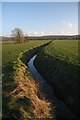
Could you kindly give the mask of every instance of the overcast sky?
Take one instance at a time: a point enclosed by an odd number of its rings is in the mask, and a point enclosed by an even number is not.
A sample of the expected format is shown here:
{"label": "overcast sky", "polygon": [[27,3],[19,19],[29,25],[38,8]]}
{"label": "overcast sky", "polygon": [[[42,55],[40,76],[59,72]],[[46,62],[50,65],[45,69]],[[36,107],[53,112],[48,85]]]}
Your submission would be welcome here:
{"label": "overcast sky", "polygon": [[[10,36],[12,30],[16,27],[18,27],[22,29],[25,34],[37,36],[40,35],[54,35],[52,34],[69,35],[78,34],[78,3],[76,2],[51,2],[53,3],[47,2],[15,2],[11,3],[9,2],[6,2],[2,3],[2,24],[3,36]],[[0,30],[1,32],[1,27]]]}

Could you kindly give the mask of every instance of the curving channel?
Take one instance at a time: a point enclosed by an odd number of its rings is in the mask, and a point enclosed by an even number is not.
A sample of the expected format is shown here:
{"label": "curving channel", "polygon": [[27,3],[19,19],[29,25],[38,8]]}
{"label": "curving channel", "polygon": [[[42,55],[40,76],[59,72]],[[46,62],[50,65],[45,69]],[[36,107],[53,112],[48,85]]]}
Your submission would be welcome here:
{"label": "curving channel", "polygon": [[70,111],[70,110],[64,102],[57,98],[55,94],[54,93],[53,89],[52,88],[46,81],[45,79],[44,81],[44,79],[38,72],[33,63],[37,55],[34,55],[30,60],[28,63],[28,67],[31,73],[32,74],[34,79],[38,82],[39,82],[40,88],[41,86],[42,96],[41,96],[42,98],[44,94],[46,98],[54,104],[54,107],[56,115],[57,116],[60,118],[62,119],[60,120],[65,119],[70,120],[68,119],[73,120],[75,120],[73,119],[77,120],[78,118],[74,113]]}

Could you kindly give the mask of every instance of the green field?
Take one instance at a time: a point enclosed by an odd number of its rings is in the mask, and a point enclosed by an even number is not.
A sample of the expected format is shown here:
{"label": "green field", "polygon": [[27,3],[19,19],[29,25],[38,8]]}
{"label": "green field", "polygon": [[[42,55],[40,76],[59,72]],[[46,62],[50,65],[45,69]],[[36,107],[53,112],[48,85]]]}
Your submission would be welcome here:
{"label": "green field", "polygon": [[59,40],[55,41],[54,41],[44,48],[41,51],[38,55],[34,62],[35,65],[39,72],[40,73],[42,74],[49,84],[51,84],[54,89],[56,94],[59,98],[64,100],[73,110],[74,111],[79,114],[79,110],[76,108],[80,108],[80,100],[79,96],[80,86],[80,78],[79,74],[80,70],[80,63],[78,59],[79,58],[78,53],[78,41],[76,40],[60,40],[62,41]]}
{"label": "green field", "polygon": [[[77,40],[71,41],[62,41],[56,40],[58,41],[54,41],[47,46],[42,49],[38,54],[38,56],[36,59],[34,63],[37,68],[42,75],[47,81],[48,83],[52,85],[52,86],[55,90],[56,95],[61,99],[63,99],[71,108],[75,109],[76,113],[78,113],[78,111],[77,109],[80,105],[79,93],[80,89],[80,84],[78,72],[80,71],[80,65],[78,61],[78,42]],[[27,76],[23,76],[25,75],[24,72],[23,65],[20,60],[19,55],[21,53],[26,50],[28,50],[27,52],[22,55],[27,55],[26,57],[26,61],[28,61],[33,54],[34,56],[35,50],[37,53],[37,49],[30,51],[29,50],[44,44],[45,43],[49,42],[47,41],[31,41],[26,43],[20,44],[15,44],[10,42],[4,43],[2,45],[2,62],[3,60],[2,67],[3,86],[3,107],[2,105],[3,111],[3,118],[9,117],[9,116],[13,118],[21,118],[21,115],[26,116],[24,117],[34,116],[32,112],[32,108],[31,106],[31,111],[26,112],[26,113],[22,110],[24,110],[21,105],[21,111],[20,109],[20,105],[22,104],[15,101],[21,100],[18,102],[24,101],[26,106],[26,104],[25,100],[30,103],[31,99],[26,97],[28,96],[26,95],[25,94],[26,98],[24,98],[19,99],[19,96],[17,95],[13,95],[12,97],[8,94],[10,93],[16,89],[18,85],[19,80],[20,81],[23,82],[24,80],[26,85],[27,84],[26,81],[28,78],[31,79],[31,76],[28,70],[27,72]],[[27,93],[32,94],[30,88]],[[21,77],[24,79],[21,81],[19,77]],[[17,61],[18,59],[18,63],[17,65]],[[19,93],[21,92],[19,91],[18,91]]]}
{"label": "green field", "polygon": [[12,61],[16,61],[17,58],[19,54],[19,53],[25,50],[30,50],[28,49],[34,48],[38,46],[47,42],[49,42],[45,40],[41,41],[39,41],[33,40],[35,41],[26,42],[28,43],[18,44],[11,43],[9,42],[10,43],[6,42],[8,43],[3,43],[2,46],[2,58],[3,64],[2,62],[3,67],[7,65],[11,65],[9,64],[14,62]]}
{"label": "green field", "polygon": [[80,65],[78,59],[78,41],[74,41],[76,40],[72,41],[73,40],[70,41],[64,40],[66,41],[55,41],[51,43],[48,47],[46,47],[44,52],[45,54],[53,56],[60,59],[60,60],[64,60],[71,64],[78,65]]}
{"label": "green field", "polygon": [[[3,118],[11,117],[13,118],[20,117],[19,111],[20,107],[19,109],[19,105],[17,102],[16,104],[15,99],[16,97],[16,102],[19,98],[18,99],[17,95],[15,95],[12,97],[9,95],[11,92],[12,91],[16,88],[17,88],[17,84],[19,84],[14,81],[14,75],[17,76],[21,76],[24,79],[24,77],[22,76],[21,75],[25,75],[24,74],[24,71],[23,70],[26,68],[22,69],[20,68],[24,66],[23,65],[18,58],[20,53],[26,50],[27,50],[27,54],[28,53],[28,49],[29,50],[44,44],[45,43],[49,42],[47,41],[43,41],[45,40],[39,41],[34,41],[36,40],[28,42],[27,43],[19,44],[9,43],[11,42],[3,43],[2,46],[2,62],[3,60],[2,67],[2,72],[3,88],[3,94],[2,99],[3,97],[3,102],[2,106],[3,110],[2,112]],[[15,69],[21,70],[23,71],[20,73],[18,73],[20,72]],[[16,64],[17,64],[17,59],[20,63],[19,62],[17,66]],[[27,112],[25,113],[27,117],[28,116],[30,116],[26,114],[28,114]],[[31,117],[32,114],[33,113],[29,113]],[[27,79],[29,78],[25,78],[25,80]],[[19,75],[17,74],[21,74],[20,75]],[[17,79],[16,77],[15,79]],[[18,104],[18,106],[16,105]]]}

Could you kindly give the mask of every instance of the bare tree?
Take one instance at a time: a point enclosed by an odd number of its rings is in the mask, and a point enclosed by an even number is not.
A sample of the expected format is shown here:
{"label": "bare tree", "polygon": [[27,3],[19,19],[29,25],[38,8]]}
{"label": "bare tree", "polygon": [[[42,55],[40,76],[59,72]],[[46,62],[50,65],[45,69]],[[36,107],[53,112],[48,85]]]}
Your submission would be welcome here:
{"label": "bare tree", "polygon": [[14,37],[16,42],[19,43],[24,43],[25,41],[25,37],[22,30],[19,28],[14,28],[16,29],[12,30],[12,34],[10,34]]}

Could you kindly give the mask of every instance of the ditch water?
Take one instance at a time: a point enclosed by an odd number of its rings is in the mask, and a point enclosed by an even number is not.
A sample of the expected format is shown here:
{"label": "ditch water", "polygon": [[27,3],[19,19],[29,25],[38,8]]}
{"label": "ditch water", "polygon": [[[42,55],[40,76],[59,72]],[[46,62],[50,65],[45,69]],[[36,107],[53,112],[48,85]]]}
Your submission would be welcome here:
{"label": "ditch water", "polygon": [[70,110],[64,102],[57,98],[55,94],[54,95],[54,90],[52,88],[46,81],[45,79],[44,81],[44,79],[38,72],[33,63],[37,55],[34,55],[30,60],[28,63],[28,67],[30,71],[33,76],[33,77],[39,84],[41,88],[41,90],[42,96],[39,97],[41,97],[45,96],[46,99],[50,101],[54,104],[54,111],[55,109],[56,117],[57,115],[60,119],[60,120],[64,119],[63,120],[67,119],[65,120],[78,120],[78,118],[75,114],[74,116],[74,113],[70,111]]}

